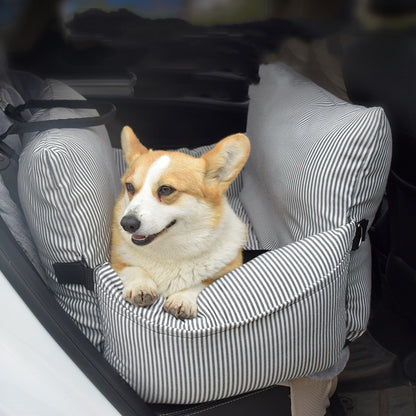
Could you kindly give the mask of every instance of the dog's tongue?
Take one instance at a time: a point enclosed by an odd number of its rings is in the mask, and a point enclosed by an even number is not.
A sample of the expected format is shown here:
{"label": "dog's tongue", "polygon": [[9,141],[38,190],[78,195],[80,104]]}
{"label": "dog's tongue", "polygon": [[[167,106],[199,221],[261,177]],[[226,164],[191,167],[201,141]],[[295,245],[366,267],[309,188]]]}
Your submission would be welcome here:
{"label": "dog's tongue", "polygon": [[149,235],[143,235],[133,234],[131,238],[132,242],[137,245],[141,246],[146,245],[152,242],[159,235],[172,226],[176,223],[176,220],[174,220],[166,226],[163,230],[158,233]]}
{"label": "dog's tongue", "polygon": [[153,241],[156,236],[157,235],[151,235],[147,236],[134,234],[132,236],[132,242],[137,245],[146,245]]}
{"label": "dog's tongue", "polygon": [[141,235],[134,234],[132,237],[133,241],[136,242],[136,241],[139,242],[145,241],[149,236]]}

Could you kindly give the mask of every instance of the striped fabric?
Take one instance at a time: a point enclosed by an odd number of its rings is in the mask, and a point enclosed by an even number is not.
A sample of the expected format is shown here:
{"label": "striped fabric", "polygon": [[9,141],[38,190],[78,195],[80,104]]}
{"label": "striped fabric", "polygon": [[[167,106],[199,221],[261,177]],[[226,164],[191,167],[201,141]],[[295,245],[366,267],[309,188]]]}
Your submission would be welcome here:
{"label": "striped fabric", "polygon": [[[112,152],[104,129],[88,129],[84,131],[54,130],[26,137],[19,171],[19,193],[28,223],[53,289],[62,306],[126,381],[148,402],[193,403],[224,398],[275,384],[293,378],[313,375],[328,369],[339,361],[346,339],[353,340],[361,334],[367,324],[370,292],[370,246],[367,238],[357,251],[350,252],[357,222],[364,218],[372,221],[385,187],[391,152],[390,130],[382,110],[353,106],[339,100],[281,64],[261,67],[259,84],[250,88],[250,104],[247,131],[252,144],[252,152],[248,164],[230,188],[227,196],[233,208],[250,227],[249,249],[265,248],[271,250],[216,281],[202,292],[198,300],[198,317],[183,322],[163,311],[163,298],[149,308],[138,308],[122,299],[122,282],[107,262],[111,212],[125,166],[121,151]],[[53,263],[79,261],[83,258],[95,271],[95,293],[89,292],[81,285],[58,285],[53,269]],[[59,90],[67,99],[69,91],[58,83],[50,82],[44,97],[61,98],[51,91]],[[53,111],[34,114],[36,118],[64,117],[66,109],[58,114]],[[208,149],[201,148],[193,150],[179,149],[197,156]]]}
{"label": "striped fabric", "polygon": [[[190,403],[223,398],[305,375],[312,377],[338,363],[346,339],[354,340],[364,331],[368,321],[371,275],[370,245],[367,237],[357,251],[350,252],[354,223],[364,219],[372,221],[385,188],[391,154],[391,135],[385,115],[380,108],[367,109],[343,102],[283,65],[264,65],[260,70],[261,82],[251,87],[247,132],[253,146],[248,164],[228,193],[230,202],[243,218],[250,218],[253,240],[247,247],[273,250],[228,274],[200,294],[198,318],[185,322],[179,321],[164,312],[162,298],[150,308],[135,308],[123,300],[121,282],[108,264],[97,270],[97,287],[106,341],[104,355],[128,382],[149,402]],[[196,155],[206,149],[196,149]]]}
{"label": "striped fabric", "polygon": [[[77,262],[83,260],[92,268],[108,260],[112,209],[119,190],[119,180],[117,176],[112,150],[107,133],[103,126],[86,129],[53,129],[38,133],[25,134],[24,147],[19,161],[18,184],[21,203],[32,236],[49,279],[50,286],[64,310],[71,316],[91,342],[99,349],[102,343],[102,336],[95,294],[76,284],[58,285],[52,264]],[[82,99],[80,95],[62,83],[50,80],[46,82],[41,99]],[[33,115],[32,120],[43,120],[91,115],[91,110],[75,110],[57,108],[49,110],[40,110]]]}
{"label": "striped fabric", "polygon": [[[385,114],[381,108],[366,108],[349,104],[332,95],[282,64],[271,64],[260,67],[260,83],[250,87],[250,102],[247,126],[247,132],[252,144],[251,154],[243,174],[244,186],[240,196],[261,245],[268,249],[275,249],[318,233],[335,228],[350,221],[373,220],[385,189],[391,157],[391,133]],[[358,251],[352,253],[347,294],[348,316],[348,339],[353,340],[365,330],[369,315],[371,272],[370,244],[366,242]]]}
{"label": "striped fabric", "polygon": [[193,403],[220,399],[268,386],[289,379],[318,372],[331,366],[337,361],[345,341],[345,297],[351,244],[356,224],[351,223],[337,229],[316,235],[259,256],[210,285],[201,294],[198,301],[199,309],[197,318],[184,321],[178,320],[163,310],[163,298],[149,308],[137,308],[122,298],[122,282],[107,263],[96,270],[97,292],[104,329],[105,344],[104,356],[147,402],[180,403]]}

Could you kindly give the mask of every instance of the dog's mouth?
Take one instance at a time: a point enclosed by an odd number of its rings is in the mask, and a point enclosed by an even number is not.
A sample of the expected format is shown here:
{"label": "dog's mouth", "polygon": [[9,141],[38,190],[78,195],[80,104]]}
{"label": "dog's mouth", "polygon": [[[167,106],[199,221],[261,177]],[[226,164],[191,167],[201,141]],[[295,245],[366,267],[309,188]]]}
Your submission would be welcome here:
{"label": "dog's mouth", "polygon": [[166,227],[156,234],[146,235],[133,234],[131,239],[134,244],[141,246],[147,245],[148,244],[155,240],[156,238],[167,230],[171,227],[176,223],[176,220],[171,221]]}

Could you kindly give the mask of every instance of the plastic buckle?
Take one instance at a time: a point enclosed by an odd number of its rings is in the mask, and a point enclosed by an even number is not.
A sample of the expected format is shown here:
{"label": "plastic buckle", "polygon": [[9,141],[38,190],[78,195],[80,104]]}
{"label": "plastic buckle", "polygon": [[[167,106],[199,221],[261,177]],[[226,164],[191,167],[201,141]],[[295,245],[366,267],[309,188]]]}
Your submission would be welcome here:
{"label": "plastic buckle", "polygon": [[361,245],[364,240],[365,242],[365,237],[367,228],[369,221],[365,219],[363,220],[362,220],[356,224],[356,232],[353,241],[352,246],[352,250],[354,251],[358,249]]}
{"label": "plastic buckle", "polygon": [[358,247],[360,247],[364,238],[364,229],[361,224],[358,224],[357,227],[357,232],[359,235]]}

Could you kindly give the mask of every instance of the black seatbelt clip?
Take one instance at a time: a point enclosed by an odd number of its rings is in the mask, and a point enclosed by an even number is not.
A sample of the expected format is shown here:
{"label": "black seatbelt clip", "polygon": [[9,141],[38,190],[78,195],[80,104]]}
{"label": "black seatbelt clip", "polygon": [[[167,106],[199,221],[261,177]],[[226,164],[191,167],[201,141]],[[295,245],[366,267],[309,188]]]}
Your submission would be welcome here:
{"label": "black seatbelt clip", "polygon": [[20,122],[24,122],[26,121],[22,115],[21,116],[21,111],[19,108],[15,107],[12,105],[1,99],[2,103],[1,102],[0,106],[5,115],[10,119]]}
{"label": "black seatbelt clip", "polygon": [[358,249],[361,245],[364,240],[365,242],[366,233],[369,221],[365,219],[363,220],[362,220],[356,224],[356,232],[353,241],[351,250],[354,251]]}

